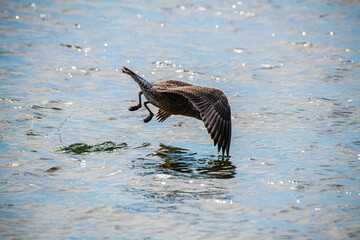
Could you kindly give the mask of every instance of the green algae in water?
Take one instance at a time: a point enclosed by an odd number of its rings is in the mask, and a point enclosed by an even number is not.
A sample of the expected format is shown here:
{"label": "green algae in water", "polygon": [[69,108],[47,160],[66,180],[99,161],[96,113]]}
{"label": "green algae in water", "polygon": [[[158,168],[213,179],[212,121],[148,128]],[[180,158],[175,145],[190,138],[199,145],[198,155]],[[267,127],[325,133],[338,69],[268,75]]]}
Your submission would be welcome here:
{"label": "green algae in water", "polygon": [[102,143],[93,145],[89,145],[84,143],[75,143],[65,147],[60,148],[64,153],[77,155],[82,154],[94,152],[112,152],[118,149],[121,149],[127,147],[127,143],[115,143],[111,141],[109,141]]}

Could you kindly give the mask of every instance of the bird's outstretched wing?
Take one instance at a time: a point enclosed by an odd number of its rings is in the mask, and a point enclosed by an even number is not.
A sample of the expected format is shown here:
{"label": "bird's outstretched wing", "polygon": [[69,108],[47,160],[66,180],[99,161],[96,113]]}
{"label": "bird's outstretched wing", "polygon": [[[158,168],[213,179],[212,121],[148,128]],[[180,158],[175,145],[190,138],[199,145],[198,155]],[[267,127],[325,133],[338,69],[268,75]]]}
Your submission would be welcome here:
{"label": "bird's outstretched wing", "polygon": [[231,130],[232,126],[231,121],[231,111],[229,103],[227,98],[221,90],[210,88],[194,86],[183,86],[172,89],[166,90],[166,92],[176,93],[185,97],[189,100],[200,113],[201,118],[210,135],[214,142],[214,146],[218,144],[218,151],[222,150],[222,153],[224,156],[225,150],[228,156],[229,154],[231,138]]}

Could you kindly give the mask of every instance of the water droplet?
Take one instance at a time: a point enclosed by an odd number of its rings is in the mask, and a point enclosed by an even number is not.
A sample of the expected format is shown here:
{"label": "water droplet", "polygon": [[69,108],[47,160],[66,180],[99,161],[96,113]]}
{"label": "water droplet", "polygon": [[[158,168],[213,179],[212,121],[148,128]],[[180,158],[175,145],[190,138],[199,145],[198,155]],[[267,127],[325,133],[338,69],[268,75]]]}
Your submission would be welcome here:
{"label": "water droplet", "polygon": [[232,50],[236,53],[240,53],[244,52],[244,49],[239,48],[235,48]]}
{"label": "water droplet", "polygon": [[171,178],[171,175],[165,174],[157,174],[156,177],[158,177],[160,179],[167,179]]}
{"label": "water droplet", "polygon": [[250,17],[254,17],[255,15],[255,13],[249,12],[248,11],[245,15],[245,16]]}

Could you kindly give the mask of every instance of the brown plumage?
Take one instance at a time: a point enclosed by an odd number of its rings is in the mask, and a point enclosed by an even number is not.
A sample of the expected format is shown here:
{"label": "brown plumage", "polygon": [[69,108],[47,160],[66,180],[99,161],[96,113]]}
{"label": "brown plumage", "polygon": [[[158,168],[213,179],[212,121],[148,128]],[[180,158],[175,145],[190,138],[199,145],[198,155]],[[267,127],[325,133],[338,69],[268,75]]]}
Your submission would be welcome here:
{"label": "brown plumage", "polygon": [[203,121],[205,126],[214,142],[214,146],[218,144],[218,151],[222,150],[223,156],[226,150],[226,155],[229,155],[230,144],[231,140],[231,110],[227,98],[221,90],[211,88],[195,86],[181,81],[170,80],[154,82],[150,83],[132,71],[125,67],[123,67],[122,72],[127,74],[133,78],[139,85],[142,91],[139,92],[139,104],[129,108],[130,111],[134,111],[141,108],[141,95],[144,94],[147,100],[144,105],[150,113],[149,116],[144,119],[144,122],[148,122],[152,119],[153,114],[146,104],[150,103],[159,108],[157,115],[157,121],[162,122],[172,115],[183,115],[196,118]]}

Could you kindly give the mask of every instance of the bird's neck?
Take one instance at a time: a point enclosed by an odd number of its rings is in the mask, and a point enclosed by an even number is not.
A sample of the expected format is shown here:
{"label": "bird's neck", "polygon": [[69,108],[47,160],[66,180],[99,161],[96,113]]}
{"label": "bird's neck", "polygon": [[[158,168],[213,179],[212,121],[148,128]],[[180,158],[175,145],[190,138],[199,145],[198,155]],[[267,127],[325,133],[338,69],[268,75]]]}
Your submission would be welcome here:
{"label": "bird's neck", "polygon": [[150,82],[139,76],[140,75],[134,74],[136,75],[132,76],[134,80],[138,83],[142,90],[146,90],[144,91],[151,89],[153,86]]}

